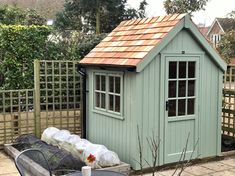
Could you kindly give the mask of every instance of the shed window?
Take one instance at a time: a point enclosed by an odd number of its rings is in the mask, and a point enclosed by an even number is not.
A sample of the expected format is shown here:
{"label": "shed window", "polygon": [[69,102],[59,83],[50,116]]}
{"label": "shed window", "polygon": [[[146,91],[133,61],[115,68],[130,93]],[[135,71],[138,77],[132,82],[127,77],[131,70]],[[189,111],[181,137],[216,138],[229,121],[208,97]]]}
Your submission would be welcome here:
{"label": "shed window", "polygon": [[122,107],[122,89],[123,83],[122,78],[122,74],[114,73],[95,73],[94,78],[95,78],[94,83],[94,106],[95,110],[100,110],[100,111],[113,113],[119,115],[121,115]]}

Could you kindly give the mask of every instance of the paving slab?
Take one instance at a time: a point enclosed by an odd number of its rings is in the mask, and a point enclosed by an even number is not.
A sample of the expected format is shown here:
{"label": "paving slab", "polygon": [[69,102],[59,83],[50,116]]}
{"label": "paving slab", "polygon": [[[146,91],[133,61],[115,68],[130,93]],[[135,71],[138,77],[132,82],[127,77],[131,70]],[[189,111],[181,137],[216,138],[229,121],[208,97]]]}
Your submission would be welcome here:
{"label": "paving slab", "polygon": [[3,159],[9,158],[10,157],[6,154],[2,152],[0,152],[0,161]]}
{"label": "paving slab", "polygon": [[212,170],[215,171],[220,171],[229,170],[233,168],[232,166],[225,164],[221,163],[223,162],[217,161],[213,161],[215,162],[211,162],[203,164],[201,166]]}
{"label": "paving slab", "polygon": [[215,171],[212,170],[208,168],[204,167],[203,167],[200,165],[196,166],[191,166],[186,168],[185,171],[186,172],[192,175],[198,176],[208,174],[215,172]]}
{"label": "paving slab", "polygon": [[13,160],[9,158],[10,157],[5,154],[6,153],[0,152],[0,176],[20,176],[20,174],[18,172],[17,168],[16,168]]}
{"label": "paving slab", "polygon": [[234,168],[229,171],[231,171],[235,172],[235,168]]}
{"label": "paving slab", "polygon": [[208,175],[211,176],[235,176],[235,172],[229,171],[219,171],[221,172],[216,172],[212,174]]}
{"label": "paving slab", "polygon": [[230,159],[226,159],[219,161],[222,163],[230,166],[235,167],[235,159],[233,158],[228,158]]}
{"label": "paving slab", "polygon": [[[161,175],[160,173],[155,173],[154,176],[163,176],[165,175]],[[144,176],[152,176],[152,173],[147,173],[149,174],[144,174]],[[134,175],[137,176],[142,176],[140,175]],[[1,175],[0,174],[0,176],[1,176]]]}
{"label": "paving slab", "polygon": [[[158,173],[164,176],[173,176],[173,174],[175,171],[176,170],[168,170],[164,171]],[[188,173],[184,171],[184,172],[181,173],[181,176],[194,176],[190,173]],[[175,174],[174,175],[175,176],[177,176],[180,171],[181,170],[177,170]]]}

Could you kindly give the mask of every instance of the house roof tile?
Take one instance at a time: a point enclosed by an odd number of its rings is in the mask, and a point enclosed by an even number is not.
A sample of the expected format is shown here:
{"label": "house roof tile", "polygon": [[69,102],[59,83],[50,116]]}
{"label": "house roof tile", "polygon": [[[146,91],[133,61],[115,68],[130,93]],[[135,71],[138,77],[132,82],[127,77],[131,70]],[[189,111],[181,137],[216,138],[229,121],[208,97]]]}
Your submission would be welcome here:
{"label": "house roof tile", "polygon": [[216,18],[220,24],[224,31],[225,32],[227,32],[231,30],[235,30],[235,19],[231,18]]}
{"label": "house roof tile", "polygon": [[185,14],[174,14],[172,15],[162,16],[125,21],[121,22],[108,36],[104,39],[88,54],[80,62],[81,64],[96,65],[136,66],[137,66],[153,48],[160,43],[163,38],[170,32],[179,21],[183,18]]}

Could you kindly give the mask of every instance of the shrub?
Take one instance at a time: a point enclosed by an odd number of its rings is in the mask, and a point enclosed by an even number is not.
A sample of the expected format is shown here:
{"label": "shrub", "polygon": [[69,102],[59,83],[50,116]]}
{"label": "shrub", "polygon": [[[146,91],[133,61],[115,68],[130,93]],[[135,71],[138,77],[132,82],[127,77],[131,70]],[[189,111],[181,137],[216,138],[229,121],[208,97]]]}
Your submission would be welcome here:
{"label": "shrub", "polygon": [[2,78],[5,78],[1,88],[4,89],[24,89],[33,87],[33,59],[41,59],[45,57],[43,54],[45,49],[46,44],[48,35],[51,33],[51,29],[46,26],[38,26],[30,25],[32,26],[12,25],[0,25],[0,73]]}

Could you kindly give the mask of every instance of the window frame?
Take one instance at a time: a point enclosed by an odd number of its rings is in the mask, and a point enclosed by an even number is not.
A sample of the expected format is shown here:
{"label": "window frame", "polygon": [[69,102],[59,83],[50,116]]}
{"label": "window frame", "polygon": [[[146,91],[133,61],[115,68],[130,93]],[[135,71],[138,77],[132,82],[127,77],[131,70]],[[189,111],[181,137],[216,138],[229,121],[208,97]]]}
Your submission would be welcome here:
{"label": "window frame", "polygon": [[[93,112],[101,114],[107,116],[123,120],[124,119],[123,114],[123,92],[123,76],[124,76],[123,72],[117,71],[106,71],[98,70],[93,72],[93,88],[92,86],[93,94],[92,92],[93,98]],[[104,92],[105,92],[105,108],[96,107],[96,92],[101,92],[98,90],[96,90],[96,75],[105,76],[105,91],[101,91]],[[109,109],[109,104],[110,98],[109,100],[109,95],[118,96],[120,97],[120,112],[113,111]],[[115,77],[119,77],[120,79],[120,93],[110,92],[110,88],[109,81],[110,76]],[[114,109],[116,108],[114,107],[113,107]],[[115,80],[114,83],[115,85]],[[114,87],[115,89],[115,86]]]}
{"label": "window frame", "polygon": [[195,116],[191,115],[187,117],[181,118],[183,117],[177,118],[179,117],[172,118],[168,118],[168,111],[164,110],[163,114],[165,118],[165,122],[171,122],[183,120],[190,120],[194,119],[198,121],[198,117],[197,119],[196,117],[200,116],[201,112],[199,110],[199,106],[201,105],[197,104],[201,101],[201,96],[200,92],[203,88],[202,84],[203,80],[201,76],[202,76],[202,68],[204,68],[203,64],[204,62],[203,61],[205,57],[205,52],[201,51],[202,52],[195,52],[184,54],[177,53],[171,52],[172,53],[166,52],[160,52],[160,56],[161,68],[165,68],[161,70],[161,79],[160,84],[161,84],[160,88],[160,92],[164,92],[164,94],[162,98],[160,98],[160,105],[161,103],[165,109],[166,107],[165,102],[166,104],[168,94],[168,90],[166,90],[167,85],[166,78],[167,80],[166,74],[167,76],[167,62],[170,61],[186,61],[184,60],[191,61],[196,61],[196,73],[198,81],[196,84],[196,92],[195,96],[196,96]]}

